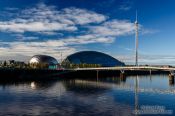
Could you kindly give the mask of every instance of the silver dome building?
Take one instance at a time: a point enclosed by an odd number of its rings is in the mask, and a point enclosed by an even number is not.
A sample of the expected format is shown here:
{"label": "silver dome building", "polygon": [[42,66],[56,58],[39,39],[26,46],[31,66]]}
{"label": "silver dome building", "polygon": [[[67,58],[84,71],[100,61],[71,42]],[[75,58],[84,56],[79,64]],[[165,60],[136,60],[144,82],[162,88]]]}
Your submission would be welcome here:
{"label": "silver dome building", "polygon": [[48,69],[57,69],[59,65],[58,61],[54,58],[50,56],[44,55],[35,55],[30,59],[29,64],[32,68]]}

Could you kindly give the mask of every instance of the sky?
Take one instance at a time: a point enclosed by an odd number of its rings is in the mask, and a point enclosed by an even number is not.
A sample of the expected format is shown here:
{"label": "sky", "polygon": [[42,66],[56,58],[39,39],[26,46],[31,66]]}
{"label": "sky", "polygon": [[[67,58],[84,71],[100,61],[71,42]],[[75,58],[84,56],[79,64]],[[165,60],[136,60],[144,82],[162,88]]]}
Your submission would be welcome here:
{"label": "sky", "polygon": [[63,60],[67,56],[76,52],[89,50],[102,52],[110,55],[128,64],[134,64],[135,60],[135,28],[134,26],[136,9],[138,13],[139,33],[139,64],[158,64],[175,65],[175,32],[174,34],[175,26],[175,10],[174,6],[175,2],[174,0],[10,0],[0,0],[0,60],[8,60],[13,59],[27,62],[33,55],[42,54],[53,56],[60,61],[62,53]]}

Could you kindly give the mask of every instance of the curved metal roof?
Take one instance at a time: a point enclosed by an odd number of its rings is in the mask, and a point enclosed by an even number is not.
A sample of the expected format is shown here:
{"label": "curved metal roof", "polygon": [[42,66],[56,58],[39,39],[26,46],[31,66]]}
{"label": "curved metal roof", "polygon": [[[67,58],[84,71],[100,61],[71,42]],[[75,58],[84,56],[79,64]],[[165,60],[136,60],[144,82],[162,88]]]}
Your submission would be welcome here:
{"label": "curved metal roof", "polygon": [[44,63],[52,65],[54,65],[58,64],[58,61],[54,58],[50,56],[44,55],[35,55],[30,59],[29,63],[31,64],[34,63]]}
{"label": "curved metal roof", "polygon": [[83,63],[90,64],[99,64],[105,67],[120,66],[126,65],[122,62],[121,62],[118,60],[106,54],[100,52],[92,51],[80,51],[82,52],[78,52],[68,56],[66,59],[67,60],[72,63],[77,64]]}

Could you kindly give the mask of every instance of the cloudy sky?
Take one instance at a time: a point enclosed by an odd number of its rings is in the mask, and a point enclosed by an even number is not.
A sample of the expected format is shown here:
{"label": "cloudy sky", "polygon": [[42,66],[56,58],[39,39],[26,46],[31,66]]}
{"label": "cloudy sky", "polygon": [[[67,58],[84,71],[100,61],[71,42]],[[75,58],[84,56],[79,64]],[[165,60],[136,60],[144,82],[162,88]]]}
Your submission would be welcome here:
{"label": "cloudy sky", "polygon": [[174,45],[175,39],[175,25],[174,21],[175,19],[174,6],[175,2],[172,0],[154,0],[150,1],[144,0],[10,0],[0,0],[0,60],[10,59],[14,59],[22,61],[27,61],[32,56],[36,54],[44,54],[53,56],[60,61],[62,52],[63,58],[77,51],[92,50],[103,52],[129,64],[134,64],[134,48],[135,41],[134,30],[135,12],[138,11],[139,31],[139,64],[168,64],[175,65],[175,49]]}

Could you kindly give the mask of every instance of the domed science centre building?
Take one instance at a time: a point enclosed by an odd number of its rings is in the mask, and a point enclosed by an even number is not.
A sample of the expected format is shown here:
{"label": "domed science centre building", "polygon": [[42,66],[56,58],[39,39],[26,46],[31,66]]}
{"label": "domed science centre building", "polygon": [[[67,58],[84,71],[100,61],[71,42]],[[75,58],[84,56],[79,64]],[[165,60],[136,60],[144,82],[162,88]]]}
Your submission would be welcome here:
{"label": "domed science centre building", "polygon": [[64,65],[66,67],[70,66],[75,65],[79,67],[111,67],[118,66],[122,66],[126,65],[122,62],[106,54],[100,52],[92,51],[80,51],[82,52],[78,52],[68,56],[62,63],[62,65]]}
{"label": "domed science centre building", "polygon": [[36,55],[32,57],[29,62],[30,66],[30,67],[34,68],[47,69],[57,69],[59,65],[58,61],[54,58],[50,56],[44,55]]}

